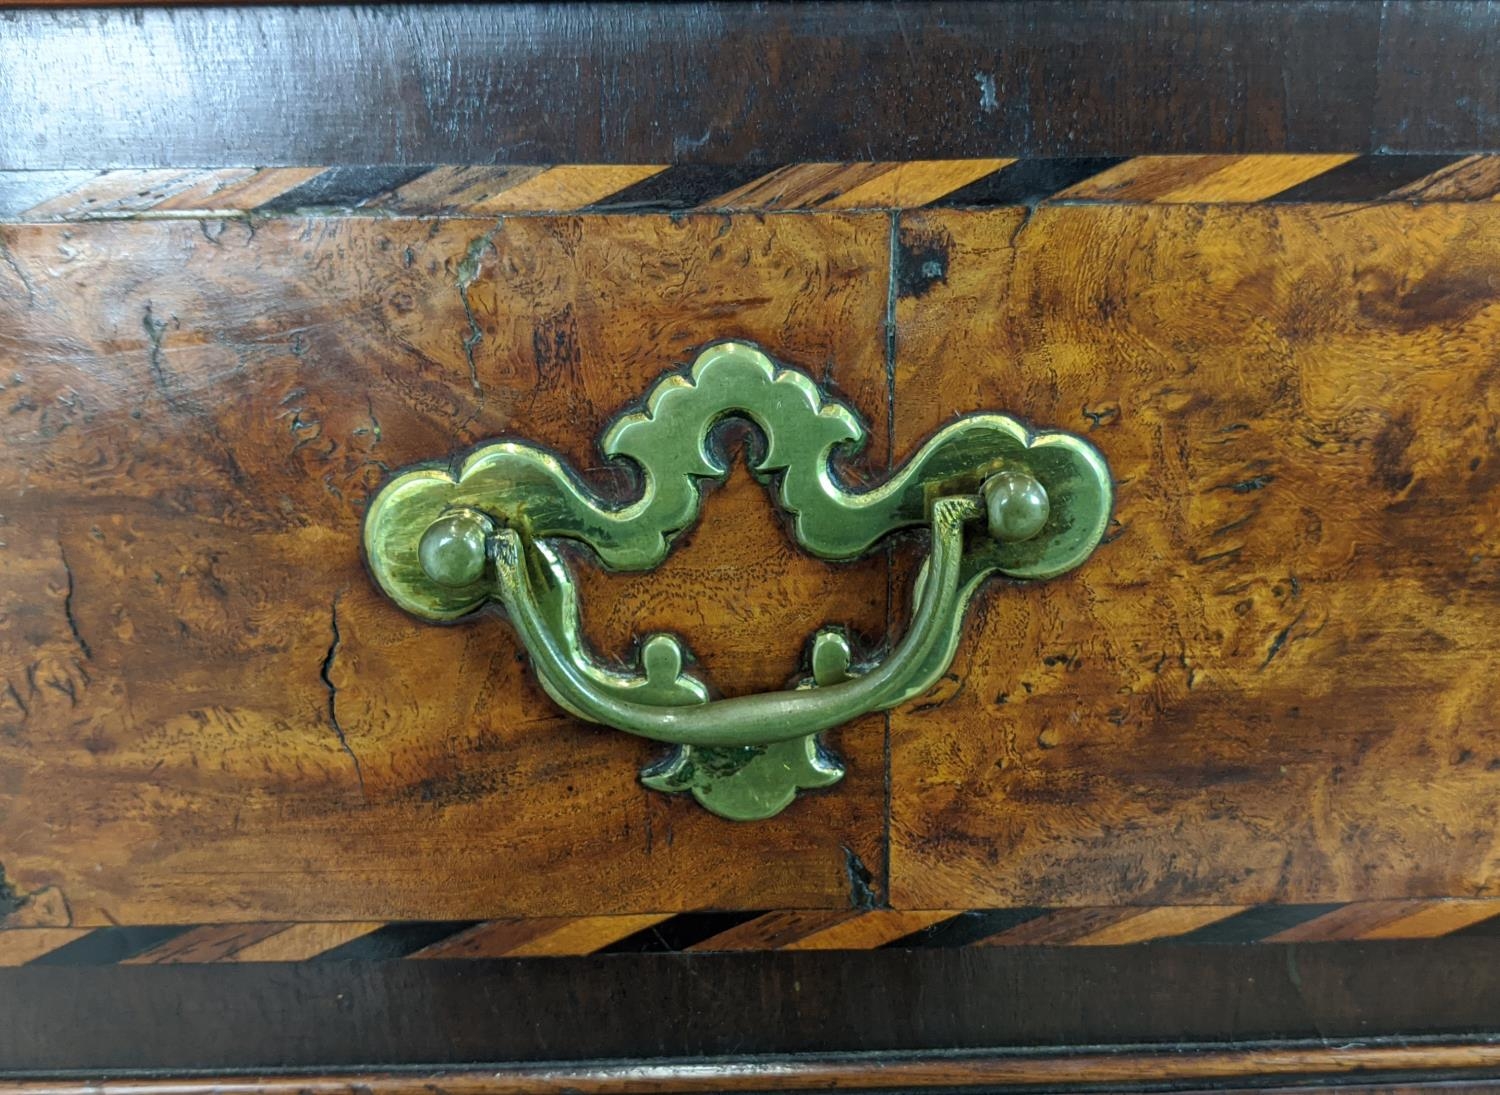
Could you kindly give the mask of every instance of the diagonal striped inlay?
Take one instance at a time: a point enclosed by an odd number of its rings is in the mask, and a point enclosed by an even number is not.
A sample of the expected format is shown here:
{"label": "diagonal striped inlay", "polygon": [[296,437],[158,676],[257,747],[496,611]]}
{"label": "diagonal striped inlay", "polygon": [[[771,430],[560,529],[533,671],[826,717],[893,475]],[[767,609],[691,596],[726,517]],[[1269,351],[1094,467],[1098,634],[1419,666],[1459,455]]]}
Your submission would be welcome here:
{"label": "diagonal striped inlay", "polygon": [[960,207],[980,207],[1033,205],[1053,197],[1125,162],[1123,158],[1112,157],[1019,160],[945,196],[932,204]]}
{"label": "diagonal striped inlay", "polygon": [[1391,191],[1389,198],[1418,202],[1459,201],[1500,201],[1500,156],[1488,155],[1475,155],[1465,157]]}
{"label": "diagonal striped inlay", "polygon": [[1203,943],[1249,943],[1267,940],[1338,910],[1341,906],[1334,904],[1287,904],[1254,906],[1234,915],[1204,925],[1174,938],[1180,942]]}
{"label": "diagonal striped inlay", "polygon": [[279,922],[204,925],[12,928],[0,931],[0,967],[29,964],[78,965],[333,961],[448,960],[620,954],[708,953],[765,950],[849,950],[1007,946],[1117,946],[1147,944],[1276,944],[1500,934],[1500,899],[1440,899],[1420,898],[1320,904],[1084,907],[1064,908],[1022,907],[970,910],[827,909],[632,914],[463,921]]}
{"label": "diagonal striped inlay", "polygon": [[1072,940],[1075,945],[1090,946],[1108,946],[1150,942],[1179,937],[1244,912],[1244,906],[1166,906],[1154,908],[1135,909],[1128,915],[1083,933]]}
{"label": "diagonal striped inlay", "polygon": [[861,950],[881,948],[890,942],[951,918],[953,911],[871,910],[858,917],[809,934],[800,939],[785,944],[783,950]]}
{"label": "diagonal striped inlay", "polygon": [[815,208],[879,178],[889,165],[874,163],[809,163],[783,167],[700,204],[703,208],[724,209],[802,209]]}
{"label": "diagonal striped inlay", "polygon": [[319,952],[312,957],[317,961],[384,960],[406,958],[455,935],[473,928],[478,922],[419,921],[415,922],[393,922],[361,935],[331,949]]}
{"label": "diagonal striped inlay", "polygon": [[667,212],[682,211],[709,204],[716,198],[734,192],[775,171],[775,168],[744,166],[698,165],[690,164],[670,167],[634,185],[602,197],[593,203],[593,209],[602,212]]}
{"label": "diagonal striped inlay", "polygon": [[459,208],[465,215],[482,215],[534,211],[568,211],[587,208],[621,190],[646,181],[664,171],[663,166],[560,166],[513,173],[514,184],[498,189],[492,196],[478,198]]}
{"label": "diagonal striped inlay", "polygon": [[91,966],[123,963],[154,948],[162,946],[190,929],[180,926],[122,926],[97,929],[29,960],[29,965],[76,965]]}
{"label": "diagonal striped inlay", "polygon": [[205,173],[190,185],[152,205],[148,211],[167,213],[188,213],[204,210],[238,211],[255,209],[270,203],[278,196],[305,184],[323,172],[320,168],[293,167],[262,169],[232,169]]}
{"label": "diagonal striped inlay", "polygon": [[485,922],[423,948],[411,956],[425,959],[565,956],[598,953],[613,944],[672,918],[671,914],[627,915],[514,919]]}
{"label": "diagonal striped inlay", "polygon": [[249,923],[251,924],[204,925],[190,928],[124,960],[124,964],[185,964],[208,963],[232,960],[243,950],[284,930],[288,925],[280,923]]}
{"label": "diagonal striped inlay", "polygon": [[231,182],[240,180],[244,172],[232,169],[219,172],[195,170],[117,170],[94,174],[81,184],[49,197],[28,208],[27,214],[38,219],[62,219],[143,213],[154,209],[186,192],[202,193],[219,181]]}
{"label": "diagonal striped inlay", "polygon": [[290,962],[310,960],[385,926],[383,922],[306,922],[281,925],[279,930],[260,940],[237,949],[226,960],[241,962]]}
{"label": "diagonal striped inlay", "polygon": [[1018,907],[1019,908],[963,911],[890,941],[884,945],[891,948],[948,948],[969,946],[1004,933],[1025,923],[1047,915],[1046,908]]}
{"label": "diagonal striped inlay", "polygon": [[1263,201],[1356,158],[1352,155],[1288,155],[1272,156],[1145,156],[1132,158],[1056,193],[1052,200],[1178,204],[1199,203],[1250,203]]}
{"label": "diagonal striped inlay", "polygon": [[256,206],[256,211],[266,213],[286,213],[312,209],[357,209],[385,193],[408,183],[424,174],[425,168],[374,166],[342,166],[329,168]]}
{"label": "diagonal striped inlay", "polygon": [[739,951],[787,948],[852,920],[868,915],[866,911],[846,909],[842,910],[791,910],[766,913],[692,945],[688,949],[694,951]]}
{"label": "diagonal striped inlay", "polygon": [[1435,938],[1455,933],[1490,920],[1500,914],[1500,904],[1490,899],[1439,899],[1419,902],[1417,908],[1366,930],[1360,938],[1370,939]]}
{"label": "diagonal striped inlay", "polygon": [[65,171],[0,172],[0,219],[16,219],[62,196],[75,193],[99,174],[93,171]]}
{"label": "diagonal striped inlay", "polygon": [[954,161],[918,161],[881,165],[883,170],[868,180],[822,202],[818,208],[837,209],[874,208],[912,208],[927,205],[958,189],[1010,165],[1014,159],[978,159]]}
{"label": "diagonal striped inlay", "polygon": [[17,929],[0,931],[0,968],[24,965],[59,950],[92,933],[90,929],[66,928],[40,928],[36,929]]}
{"label": "diagonal striped inlay", "polygon": [[184,217],[343,215],[488,217],[586,212],[617,214],[654,213],[902,210],[934,205],[965,208],[1063,203],[1241,204],[1263,202],[1488,202],[1500,196],[1500,156],[1373,155],[1333,154],[1215,155],[796,163],[781,165],[368,165],[364,166],[0,172],[0,219],[43,222]]}
{"label": "diagonal striped inlay", "polygon": [[754,912],[709,912],[677,915],[647,926],[639,931],[610,942],[592,953],[656,953],[685,951],[724,932],[735,929],[761,915]]}
{"label": "diagonal striped inlay", "polygon": [[1003,931],[976,942],[980,946],[1071,945],[1093,934],[1116,925],[1135,915],[1139,911],[1132,908],[1070,908],[1054,910],[1027,920]]}
{"label": "diagonal striped inlay", "polygon": [[1423,180],[1453,167],[1462,156],[1407,155],[1403,156],[1359,156],[1267,198],[1277,202],[1358,202],[1388,199],[1401,190],[1420,184]]}

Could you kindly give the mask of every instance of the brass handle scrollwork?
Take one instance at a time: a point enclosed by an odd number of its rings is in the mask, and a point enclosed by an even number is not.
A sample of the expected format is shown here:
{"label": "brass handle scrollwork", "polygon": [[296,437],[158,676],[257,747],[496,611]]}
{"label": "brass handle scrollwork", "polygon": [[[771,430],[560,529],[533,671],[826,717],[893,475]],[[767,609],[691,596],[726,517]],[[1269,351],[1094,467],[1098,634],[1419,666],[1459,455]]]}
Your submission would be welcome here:
{"label": "brass handle scrollwork", "polygon": [[[810,378],[743,342],[723,342],[703,350],[687,373],[670,373],[656,383],[641,410],[619,417],[601,441],[605,456],[634,460],[644,474],[640,499],[617,506],[595,496],[553,454],[519,441],[491,442],[457,465],[420,466],[400,472],[377,493],[366,516],[364,544],[369,566],[380,587],[403,609],[429,621],[453,620],[498,600],[525,645],[542,688],[562,707],[582,719],[675,746],[665,758],[642,771],[643,783],[662,791],[691,791],[708,810],[738,821],[774,816],[802,789],[832,785],[845,771],[817,735],[866,712],[889,709],[925,692],[947,671],[959,642],[966,605],[983,579],[996,573],[1023,581],[1054,577],[1082,563],[1100,542],[1109,518],[1112,490],[1108,468],[1095,448],[1069,433],[1032,431],[1004,414],[971,414],[942,429],[880,487],[846,491],[829,465],[835,449],[861,443],[865,431],[849,408],[827,398]],[[695,522],[702,502],[698,479],[726,479],[729,470],[709,452],[709,432],[731,414],[745,417],[762,431],[767,445],[755,473],[771,479],[800,546],[824,560],[851,560],[894,531],[921,525],[930,529],[931,550],[915,584],[910,626],[878,664],[857,664],[845,634],[830,627],[814,636],[808,676],[784,691],[717,699],[685,667],[690,659],[679,638],[664,633],[643,641],[636,666],[626,672],[595,659],[582,637],[576,587],[568,566],[548,542],[555,537],[583,542],[611,569],[645,570],[662,562],[676,536]]]}

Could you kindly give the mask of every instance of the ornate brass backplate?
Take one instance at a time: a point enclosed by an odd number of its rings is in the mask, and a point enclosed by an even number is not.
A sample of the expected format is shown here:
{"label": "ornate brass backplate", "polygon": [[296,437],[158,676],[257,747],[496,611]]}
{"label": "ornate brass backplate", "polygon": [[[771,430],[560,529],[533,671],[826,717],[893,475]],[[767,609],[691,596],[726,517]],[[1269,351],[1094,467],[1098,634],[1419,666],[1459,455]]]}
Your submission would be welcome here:
{"label": "ornate brass backplate", "polygon": [[[980,582],[993,573],[1024,581],[1054,577],[1082,563],[1102,540],[1113,499],[1109,472],[1097,449],[1063,432],[1035,432],[1004,414],[974,414],[945,427],[879,487],[852,492],[841,485],[829,463],[836,449],[858,447],[865,431],[849,408],[827,397],[808,376],[739,341],[705,348],[687,373],[669,372],[654,385],[642,409],[619,417],[601,439],[605,457],[634,460],[643,473],[641,497],[621,504],[597,497],[554,455],[520,441],[486,443],[459,463],[418,466],[399,473],[372,499],[363,540],[370,569],[382,589],[403,609],[426,620],[451,621],[498,600],[525,645],[541,685],[559,705],[577,717],[675,746],[666,757],[642,771],[643,783],[662,791],[691,791],[702,805],[728,819],[773,817],[802,789],[827,786],[841,778],[844,768],[819,742],[819,734],[866,712],[888,709],[928,690],[949,667],[959,641],[965,608]],[[608,569],[647,570],[664,560],[676,536],[696,522],[701,504],[700,479],[725,480],[729,470],[709,449],[709,433],[732,414],[746,418],[764,434],[766,445],[754,473],[772,484],[800,547],[825,560],[851,560],[897,529],[927,526],[931,552],[915,584],[910,627],[877,664],[857,664],[843,632],[827,627],[813,637],[808,675],[784,691],[718,699],[685,667],[691,660],[679,638],[663,633],[644,638],[634,667],[596,659],[581,637],[578,597],[570,569],[547,540],[568,539],[587,545]]]}

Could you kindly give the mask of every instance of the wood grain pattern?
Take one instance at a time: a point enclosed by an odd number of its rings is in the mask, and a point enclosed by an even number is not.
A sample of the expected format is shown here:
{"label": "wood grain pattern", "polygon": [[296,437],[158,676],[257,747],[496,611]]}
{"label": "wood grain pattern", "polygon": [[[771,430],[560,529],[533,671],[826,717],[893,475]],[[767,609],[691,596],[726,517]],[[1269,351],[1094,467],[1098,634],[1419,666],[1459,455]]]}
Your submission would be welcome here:
{"label": "wood grain pattern", "polygon": [[882,946],[955,915],[950,911],[894,911],[866,914],[809,933],[784,944],[785,950],[863,950]]}
{"label": "wood grain pattern", "polygon": [[1311,154],[1275,156],[1138,156],[1062,191],[1056,196],[1063,200],[1151,201],[1169,203],[1261,201],[1356,158],[1348,154]]}
{"label": "wood grain pattern", "polygon": [[1140,910],[1131,910],[1131,914],[1107,924],[1102,924],[1073,937],[1072,944],[1086,946],[1109,946],[1152,941],[1186,934],[1196,929],[1221,921],[1244,911],[1238,906],[1203,906],[1183,905]]}
{"label": "wood grain pattern", "polygon": [[883,165],[886,169],[875,177],[851,186],[821,203],[826,208],[868,208],[873,207],[904,208],[924,205],[1011,164],[1014,160],[993,158],[943,161],[914,161]]}
{"label": "wood grain pattern", "polygon": [[1054,207],[975,214],[910,212],[901,218],[902,255],[920,257],[929,276],[898,279],[895,424],[897,460],[958,410],[1016,407],[1037,423],[1084,430],[1108,458],[1119,485],[1115,527],[1096,556],[1068,579],[1025,588],[993,586],[979,599],[948,685],[893,715],[892,898],[897,907],[1299,902],[1499,893],[1500,759],[1494,736],[1500,699],[1493,658],[1500,627],[1500,356],[1500,207]]}
{"label": "wood grain pattern", "polygon": [[575,954],[598,950],[636,932],[644,930],[667,919],[664,914],[642,914],[632,916],[583,918],[559,925],[553,931],[544,933],[533,939],[517,943],[506,952],[508,957],[533,957]]}
{"label": "wood grain pattern", "polygon": [[[374,932],[383,926],[378,922],[347,921],[332,923],[309,922],[278,925],[279,929],[258,940],[246,939],[238,942],[234,949],[224,955],[224,960],[242,962],[292,962],[303,961]],[[257,925],[246,925],[252,929]]]}
{"label": "wood grain pattern", "polygon": [[42,955],[66,945],[87,934],[87,929],[61,928],[13,930],[0,932],[0,967],[20,966]]}
{"label": "wood grain pattern", "polygon": [[585,211],[617,214],[678,211],[895,210],[933,205],[970,208],[1066,202],[1195,204],[1407,202],[1417,204],[1494,200],[1500,192],[1500,155],[1368,156],[1343,153],[1167,156],[816,163],[784,167],[567,165],[402,167],[393,165],[84,172],[0,171],[0,221],[37,222],[175,218],[255,220],[295,214],[429,217],[551,215]]}
{"label": "wood grain pattern", "polygon": [[2,1095],[401,1095],[685,1095],[712,1092],[905,1091],[992,1091],[1045,1085],[1124,1085],[1232,1081],[1257,1084],[1255,1091],[1291,1091],[1286,1081],[1314,1081],[1346,1083],[1363,1075],[1385,1075],[1389,1086],[1354,1088],[1362,1092],[1448,1089],[1447,1081],[1459,1081],[1465,1091],[1493,1090],[1500,1067],[1500,1047],[1481,1041],[1442,1044],[1260,1047],[1221,1049],[1127,1050],[1111,1052],[964,1055],[876,1054],[843,1057],[691,1063],[639,1062],[594,1065],[529,1067],[404,1074],[371,1072],[341,1075],[106,1080],[91,1082],[0,1081]]}
{"label": "wood grain pattern", "polygon": [[0,969],[35,962],[79,965],[364,960],[577,956],[631,950],[658,953],[718,953],[765,950],[941,949],[1027,945],[1099,947],[1151,942],[1167,945],[1321,943],[1363,939],[1416,940],[1459,934],[1492,935],[1500,925],[1500,900],[1447,898],[1257,906],[1193,905],[937,910],[853,907],[742,912],[709,911],[564,917],[530,916],[480,921],[278,922],[92,928],[0,928]]}
{"label": "wood grain pattern", "polygon": [[[18,893],[61,892],[75,925],[590,915],[700,907],[839,907],[883,887],[883,719],[864,719],[833,736],[851,771],[835,793],[807,796],[778,820],[741,827],[640,787],[635,774],[654,746],[563,718],[533,683],[508,628],[492,617],[445,629],[410,621],[377,593],[357,556],[362,504],[391,467],[447,455],[511,429],[556,449],[605,491],[630,489],[622,469],[602,467],[593,444],[602,427],[663,371],[715,336],[757,339],[806,367],[871,420],[873,439],[858,467],[883,466],[889,217],[856,214],[818,217],[579,218],[471,221],[281,218],[257,224],[208,220],[0,228],[0,533],[0,860]],[[703,523],[663,571],[648,578],[584,572],[585,618],[601,649],[622,656],[640,627],[683,631],[714,682],[729,691],[782,684],[796,668],[805,634],[827,619],[878,639],[886,617],[884,561],[831,568],[795,552],[758,486],[742,473],[708,499]],[[288,943],[275,935],[238,953],[243,959]]]}
{"label": "wood grain pattern", "polygon": [[1500,199],[1500,158],[1481,156],[1469,156],[1427,178],[1400,188],[1394,195],[1406,200],[1423,201],[1478,198],[1492,200]]}
{"label": "wood grain pattern", "polygon": [[[372,590],[353,551],[362,503],[388,469],[514,430],[562,452],[606,491],[630,486],[591,449],[601,427],[660,372],[715,335],[754,338],[811,372],[870,419],[872,440],[851,474],[868,477],[887,463],[883,322],[894,263],[897,457],[957,411],[1004,408],[1096,438],[1121,484],[1116,530],[1085,569],[1056,583],[984,592],[950,681],[892,717],[893,915],[766,930],[790,947],[875,947],[971,907],[1076,906],[990,942],[1117,942],[1182,934],[1260,902],[1398,901],[1287,926],[1297,939],[1451,931],[1486,915],[1399,901],[1500,895],[1493,871],[1500,760],[1487,742],[1498,697],[1489,667],[1495,632],[1497,234],[1500,206],[1077,207],[903,213],[892,257],[888,214],[526,217],[488,221],[315,217],[8,226],[0,230],[4,579],[0,584],[0,859],[20,901],[10,927],[205,924],[160,955],[311,956],[352,937],[235,939],[222,925],[251,921],[351,921],[367,934],[386,921],[560,918],[551,937],[492,928],[475,953],[576,950],[609,927],[570,919],[706,908],[839,910],[884,898],[884,724],[866,718],[837,734],[852,775],[773,823],[735,827],[638,787],[634,772],[651,747],[562,718],[538,691],[501,622],[430,628],[399,616]],[[764,493],[741,468],[709,496],[703,520],[659,571],[627,576],[579,565],[590,642],[617,653],[654,628],[685,631],[709,678],[730,695],[780,686],[797,669],[804,636],[833,619],[875,644],[899,615],[921,544],[899,549],[889,614],[884,559],[828,568],[794,551]],[[731,452],[749,443],[737,426],[721,438]],[[1192,924],[1169,913],[1208,906]]]}
{"label": "wood grain pattern", "polygon": [[418,950],[410,956],[417,959],[434,959],[551,956],[594,953],[619,940],[669,919],[668,914],[652,913],[620,916],[565,918],[544,917],[516,918],[478,924],[468,930]]}
{"label": "wood grain pattern", "polygon": [[880,914],[874,911],[842,910],[783,910],[767,914],[731,928],[689,948],[698,951],[717,951],[766,950],[787,948],[801,940],[851,920]]}
{"label": "wood grain pattern", "polygon": [[[293,931],[290,924],[262,923],[200,926],[125,960],[126,964],[149,964],[192,963],[244,960],[263,961],[274,955],[282,956],[280,960],[293,960],[299,944],[305,947],[309,939],[315,937],[319,945],[334,946],[334,938],[344,941],[371,930],[371,925],[345,924],[316,926],[322,930],[306,931],[307,925],[298,925],[299,931]],[[282,937],[275,943],[264,945],[274,936]]]}
{"label": "wood grain pattern", "polygon": [[1484,914],[1489,907],[1487,901],[1455,899],[1443,901],[1428,902],[1403,917],[1386,921],[1363,932],[1362,939],[1388,939],[1406,937],[1417,937],[1427,934],[1439,936],[1460,930],[1488,919]]}

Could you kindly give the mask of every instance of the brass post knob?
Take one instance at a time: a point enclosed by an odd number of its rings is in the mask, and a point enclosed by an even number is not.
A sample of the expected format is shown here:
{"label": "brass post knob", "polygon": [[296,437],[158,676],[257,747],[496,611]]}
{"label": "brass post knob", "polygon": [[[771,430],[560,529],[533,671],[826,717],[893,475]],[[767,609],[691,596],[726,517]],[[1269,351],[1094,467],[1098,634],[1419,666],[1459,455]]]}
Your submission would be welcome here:
{"label": "brass post knob", "polygon": [[1050,500],[1044,486],[1033,476],[1023,471],[1007,470],[990,477],[982,484],[981,493],[985,501],[988,530],[993,539],[1005,543],[1017,543],[1032,539],[1042,531],[1050,514]]}
{"label": "brass post knob", "polygon": [[494,523],[481,514],[466,510],[440,518],[428,527],[419,541],[418,556],[423,572],[436,583],[449,588],[460,588],[471,585],[483,575],[487,557],[487,540]]}

